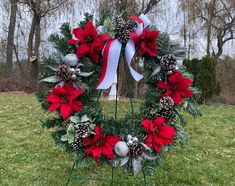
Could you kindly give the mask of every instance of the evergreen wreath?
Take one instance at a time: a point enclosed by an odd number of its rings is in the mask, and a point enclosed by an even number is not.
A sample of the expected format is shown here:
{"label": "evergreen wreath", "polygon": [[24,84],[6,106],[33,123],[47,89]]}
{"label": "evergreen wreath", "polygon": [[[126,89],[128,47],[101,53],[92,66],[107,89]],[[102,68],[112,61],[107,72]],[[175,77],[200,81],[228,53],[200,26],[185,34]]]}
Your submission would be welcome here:
{"label": "evergreen wreath", "polygon": [[[49,39],[54,45],[59,52],[45,59],[41,63],[43,68],[40,79],[49,89],[44,89],[37,93],[37,97],[43,108],[47,111],[58,111],[59,118],[50,119],[44,124],[48,126],[60,126],[60,130],[56,131],[55,138],[60,144],[77,153],[77,158],[76,163],[89,165],[90,160],[92,156],[98,165],[101,160],[104,161],[108,160],[113,166],[120,166],[136,175],[142,170],[151,170],[161,160],[164,153],[173,150],[177,143],[186,143],[187,136],[183,129],[186,123],[183,113],[185,111],[194,116],[200,116],[199,110],[192,105],[200,94],[199,90],[192,86],[192,75],[188,73],[183,65],[179,61],[185,56],[185,48],[181,47],[179,43],[172,41],[166,33],[161,33],[153,26],[146,27],[149,20],[143,14],[140,17],[132,16],[127,17],[117,16],[113,22],[110,18],[104,20],[103,24],[106,32],[102,33],[102,27],[95,28],[92,22],[93,17],[87,13],[84,21],[80,22],[79,28],[74,28],[72,32],[68,23],[63,24],[61,28],[61,34],[53,34]],[[104,61],[109,62],[108,58],[113,46],[112,43],[117,42],[120,46],[120,58],[124,58],[119,62],[126,62],[126,49],[130,40],[134,44],[135,56],[144,61],[144,75],[147,88],[145,99],[142,104],[140,112],[134,112],[133,106],[131,112],[127,113],[125,117],[121,119],[117,119],[116,112],[114,117],[107,117],[103,115],[101,106],[99,102],[101,91],[97,91],[97,85],[101,84],[108,70],[107,63],[105,67]]]}

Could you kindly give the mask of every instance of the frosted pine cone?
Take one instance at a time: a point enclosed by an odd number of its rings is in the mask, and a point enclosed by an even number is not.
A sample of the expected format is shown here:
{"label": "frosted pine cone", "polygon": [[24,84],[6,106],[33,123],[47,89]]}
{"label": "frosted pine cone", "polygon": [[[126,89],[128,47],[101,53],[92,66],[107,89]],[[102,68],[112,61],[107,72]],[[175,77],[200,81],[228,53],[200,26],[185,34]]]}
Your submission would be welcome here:
{"label": "frosted pine cone", "polygon": [[175,69],[176,67],[176,59],[174,55],[172,54],[169,54],[162,56],[160,60],[160,64],[162,72],[163,71],[170,71]]}
{"label": "frosted pine cone", "polygon": [[158,110],[155,115],[155,119],[157,117],[161,117],[159,116],[163,117],[166,123],[173,123],[175,121],[176,117],[176,116],[172,109],[167,108],[163,108],[159,110]]}
{"label": "frosted pine cone", "polygon": [[71,79],[70,69],[69,65],[65,64],[63,64],[59,66],[57,72],[56,70],[56,75],[65,80],[67,80]]}
{"label": "frosted pine cone", "polygon": [[167,96],[165,97],[164,97],[160,99],[160,104],[163,106],[161,107],[172,109],[174,105],[174,102],[172,98],[168,96]]}
{"label": "frosted pine cone", "polygon": [[126,24],[127,28],[127,29],[129,32],[133,32],[134,30],[137,26],[137,24],[135,20],[131,19],[129,19]]}
{"label": "frosted pine cone", "polygon": [[144,148],[141,144],[137,143],[135,143],[129,147],[130,156],[134,157],[138,157],[139,156],[143,153],[145,149]]}

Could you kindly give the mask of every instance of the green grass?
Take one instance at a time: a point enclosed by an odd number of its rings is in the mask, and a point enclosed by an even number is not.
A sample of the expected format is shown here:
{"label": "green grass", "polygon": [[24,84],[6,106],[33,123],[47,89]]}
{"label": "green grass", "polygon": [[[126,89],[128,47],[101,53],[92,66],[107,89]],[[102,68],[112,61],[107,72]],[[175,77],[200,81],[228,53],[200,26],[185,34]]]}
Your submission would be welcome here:
{"label": "green grass", "polygon": [[[57,128],[49,129],[42,128],[42,123],[49,117],[53,117],[53,113],[44,113],[34,97],[30,95],[2,93],[0,95],[0,185],[19,186],[37,185],[42,186],[55,186],[64,185],[73,162],[74,155],[65,151],[55,145],[51,135]],[[191,117],[187,116],[189,123],[186,129],[190,136],[189,141],[186,145],[180,146],[173,152],[166,154],[164,164],[157,167],[155,176],[147,176],[148,185],[222,185],[229,186],[235,185],[235,106],[227,106],[219,104],[209,106],[202,106],[203,117],[195,119]],[[85,169],[77,169],[76,174],[82,177],[96,177],[109,179],[111,175],[111,168],[107,163],[103,163],[98,168],[95,164]],[[127,175],[119,169],[114,169],[115,176],[118,180],[125,179],[126,183],[123,184],[115,183],[115,185],[141,185],[143,182],[142,174],[136,177],[131,177]],[[96,182],[92,180],[81,180],[78,178],[72,181],[72,185],[109,185],[109,182]],[[104,113],[108,115],[113,115],[114,111],[113,103],[103,103]],[[119,104],[120,118],[128,111],[130,107],[128,102],[123,102]]]}

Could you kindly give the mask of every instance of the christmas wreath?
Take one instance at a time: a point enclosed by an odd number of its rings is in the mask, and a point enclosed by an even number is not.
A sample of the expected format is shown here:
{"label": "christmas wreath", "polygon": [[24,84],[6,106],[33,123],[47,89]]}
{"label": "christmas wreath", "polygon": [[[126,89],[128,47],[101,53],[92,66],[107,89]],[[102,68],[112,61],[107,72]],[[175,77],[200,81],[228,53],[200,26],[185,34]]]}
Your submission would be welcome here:
{"label": "christmas wreath", "polygon": [[[50,125],[59,125],[60,129],[55,136],[58,141],[74,151],[83,163],[93,157],[97,164],[101,161],[107,160],[114,166],[120,166],[132,171],[135,176],[142,170],[149,167],[155,166],[164,153],[173,149],[177,143],[186,143],[186,135],[182,127],[187,123],[182,114],[185,111],[197,117],[200,113],[192,104],[197,98],[200,91],[192,86],[192,76],[187,73],[181,62],[185,54],[185,49],[179,43],[172,41],[166,33],[160,33],[155,26],[151,26],[148,18],[143,14],[138,16],[129,16],[124,19],[120,16],[116,17],[114,21],[109,18],[104,21],[102,26],[95,27],[91,20],[81,21],[79,27],[71,31],[68,23],[61,26],[61,35],[55,34],[50,37],[59,53],[44,59],[42,63],[44,68],[41,75],[41,80],[49,89],[38,92],[37,96],[43,108],[49,111],[57,111],[59,118],[50,119],[45,124]],[[125,75],[117,70],[120,62],[126,63],[133,78],[137,81],[143,78],[130,64],[138,59],[144,61],[144,78],[147,88],[146,97],[142,104],[140,112],[134,112],[133,107],[131,112],[127,113],[123,119],[117,119],[116,112],[114,117],[108,117],[103,114],[99,99],[102,90],[110,87],[116,74]]]}

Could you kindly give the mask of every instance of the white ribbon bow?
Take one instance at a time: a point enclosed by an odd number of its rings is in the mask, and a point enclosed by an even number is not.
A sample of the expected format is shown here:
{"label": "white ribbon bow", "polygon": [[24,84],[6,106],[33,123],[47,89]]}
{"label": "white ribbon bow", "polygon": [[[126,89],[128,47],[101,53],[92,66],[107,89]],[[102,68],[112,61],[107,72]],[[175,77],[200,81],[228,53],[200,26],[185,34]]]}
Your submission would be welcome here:
{"label": "white ribbon bow", "polygon": [[[109,88],[112,84],[117,70],[118,65],[121,52],[122,45],[121,43],[118,39],[114,39],[106,44],[103,54],[103,64],[101,77],[97,87],[97,89],[105,89]],[[142,75],[137,72],[131,67],[131,63],[132,59],[136,52],[135,47],[134,41],[131,39],[129,39],[125,47],[125,56],[127,64],[131,73],[131,74],[136,81],[138,81],[143,78],[143,75]],[[140,22],[137,21],[137,28],[136,26],[135,32],[139,35],[141,35],[144,29],[150,24],[150,20],[148,19],[146,15],[142,14],[139,17]],[[103,26],[100,26],[96,29],[101,32],[105,30]]]}

